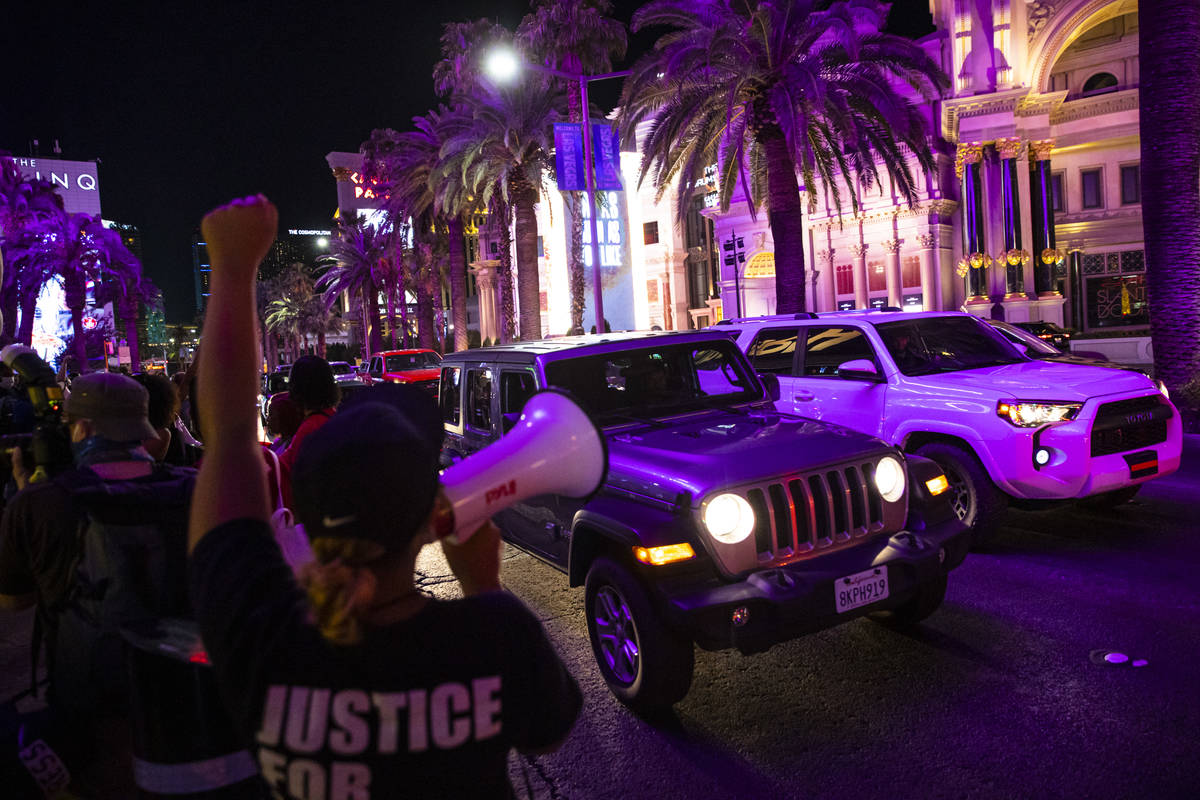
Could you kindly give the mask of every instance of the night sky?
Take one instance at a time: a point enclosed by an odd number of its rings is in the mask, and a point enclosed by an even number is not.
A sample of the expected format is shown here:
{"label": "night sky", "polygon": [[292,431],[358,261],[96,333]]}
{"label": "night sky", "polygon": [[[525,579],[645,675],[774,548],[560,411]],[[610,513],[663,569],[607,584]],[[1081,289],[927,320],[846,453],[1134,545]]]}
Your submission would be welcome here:
{"label": "night sky", "polygon": [[[164,292],[169,322],[190,322],[195,312],[190,237],[204,211],[234,196],[263,191],[280,207],[280,228],[328,228],[336,205],[335,187],[323,156],[331,150],[355,151],[375,127],[407,128],[410,119],[435,105],[430,76],[443,23],[488,16],[513,29],[529,6],[524,0],[464,0],[319,3],[296,0],[291,2],[61,3],[12,3],[0,16],[0,49],[5,77],[0,89],[0,148],[19,156],[33,155],[32,140],[38,139],[41,157],[98,161],[103,217],[139,226],[145,236],[145,271]],[[898,0],[890,23],[895,32],[914,34],[930,30],[927,0]],[[616,0],[613,15],[627,22],[640,1]],[[631,39],[630,59],[651,45],[654,37],[645,33]],[[614,100],[619,81],[612,81],[608,98],[597,84],[597,102]],[[51,152],[57,138],[62,155]]]}

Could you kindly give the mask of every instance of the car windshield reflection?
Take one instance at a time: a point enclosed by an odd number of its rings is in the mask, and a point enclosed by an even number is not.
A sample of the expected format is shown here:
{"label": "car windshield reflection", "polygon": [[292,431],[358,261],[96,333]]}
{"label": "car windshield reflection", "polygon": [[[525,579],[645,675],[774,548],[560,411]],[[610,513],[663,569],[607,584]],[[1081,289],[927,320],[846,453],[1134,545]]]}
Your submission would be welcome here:
{"label": "car windshield reflection", "polygon": [[552,386],[570,391],[603,425],[645,421],[653,415],[762,400],[761,388],[754,377],[746,371],[733,343],[706,342],[700,345],[680,344],[565,359],[549,363],[546,368],[547,381]]}
{"label": "car windshield reflection", "polygon": [[436,353],[430,352],[390,355],[385,357],[385,372],[398,372],[436,367],[440,364],[440,359]]}

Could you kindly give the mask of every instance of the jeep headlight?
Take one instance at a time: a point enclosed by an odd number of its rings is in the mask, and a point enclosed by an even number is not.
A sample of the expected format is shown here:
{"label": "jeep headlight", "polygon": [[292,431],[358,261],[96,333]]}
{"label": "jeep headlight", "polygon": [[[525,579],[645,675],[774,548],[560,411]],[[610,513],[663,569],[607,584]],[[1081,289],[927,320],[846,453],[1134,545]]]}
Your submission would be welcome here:
{"label": "jeep headlight", "polygon": [[755,525],[755,513],[748,501],[740,495],[732,493],[724,493],[716,496],[707,502],[703,511],[703,522],[709,533],[717,540],[725,544],[736,544],[744,540],[753,532]]}
{"label": "jeep headlight", "polygon": [[896,502],[903,496],[905,488],[905,473],[903,465],[895,458],[890,456],[886,456],[877,463],[874,473],[875,486],[884,500],[888,502]]}
{"label": "jeep headlight", "polygon": [[1011,402],[1001,401],[997,407],[997,414],[1015,426],[1024,427],[1033,427],[1072,420],[1077,416],[1082,407],[1082,403],[1058,403],[1027,401],[1015,401]]}

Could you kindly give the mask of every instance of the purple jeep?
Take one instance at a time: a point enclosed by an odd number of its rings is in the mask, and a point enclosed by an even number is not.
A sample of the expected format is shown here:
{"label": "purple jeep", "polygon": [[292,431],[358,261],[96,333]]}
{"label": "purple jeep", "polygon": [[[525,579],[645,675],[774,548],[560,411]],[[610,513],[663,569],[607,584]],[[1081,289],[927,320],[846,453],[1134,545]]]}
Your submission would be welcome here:
{"label": "purple jeep", "polygon": [[609,334],[510,344],[449,354],[443,360],[439,398],[446,429],[445,463],[450,464],[500,438],[510,427],[533,392],[552,386],[572,393],[604,432],[609,454],[607,482],[588,500],[542,495],[495,516],[507,541],[565,572],[572,586],[584,585],[588,628],[596,659],[611,691],[633,710],[650,714],[685,697],[693,674],[693,644],[709,650],[732,648],[748,653],[867,614],[891,625],[913,625],[937,610],[945,594],[947,573],[961,562],[969,547],[968,533],[949,505],[946,478],[933,461],[903,453],[879,439],[845,428],[775,411],[778,383],[755,374],[735,342],[719,332]]}

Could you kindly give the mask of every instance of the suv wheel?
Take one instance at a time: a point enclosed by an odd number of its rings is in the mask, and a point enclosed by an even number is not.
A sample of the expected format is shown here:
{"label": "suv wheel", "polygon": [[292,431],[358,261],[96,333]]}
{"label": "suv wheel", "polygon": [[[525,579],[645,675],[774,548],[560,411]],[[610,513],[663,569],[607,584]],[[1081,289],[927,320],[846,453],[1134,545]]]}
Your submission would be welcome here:
{"label": "suv wheel", "polygon": [[947,586],[947,576],[943,574],[933,580],[921,585],[913,597],[898,607],[884,611],[874,612],[869,615],[873,620],[890,628],[901,629],[913,626],[924,620],[940,607],[944,599]]}
{"label": "suv wheel", "polygon": [[600,557],[590,566],[585,585],[585,609],[592,648],[601,672],[610,690],[620,701],[638,713],[649,714],[667,709],[686,695],[692,681],[694,658],[692,642],[665,628],[652,607],[647,593],[629,572],[610,559]]}
{"label": "suv wheel", "polygon": [[952,444],[941,442],[933,442],[916,449],[917,454],[935,461],[945,471],[950,487],[950,501],[958,517],[971,528],[975,545],[982,544],[993,538],[1000,525],[1001,517],[1007,505],[1007,497],[992,482],[979,460],[972,452]]}
{"label": "suv wheel", "polygon": [[1141,485],[1134,485],[1088,497],[1078,502],[1078,506],[1091,511],[1106,511],[1131,501],[1138,493]]}

